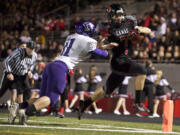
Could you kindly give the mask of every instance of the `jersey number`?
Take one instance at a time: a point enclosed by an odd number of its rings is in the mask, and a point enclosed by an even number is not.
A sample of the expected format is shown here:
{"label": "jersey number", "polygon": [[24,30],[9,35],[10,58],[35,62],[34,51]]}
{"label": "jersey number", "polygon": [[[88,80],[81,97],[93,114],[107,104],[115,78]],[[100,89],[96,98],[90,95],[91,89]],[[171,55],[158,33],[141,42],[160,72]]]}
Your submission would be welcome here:
{"label": "jersey number", "polygon": [[74,38],[66,41],[65,42],[63,49],[61,53],[61,56],[68,56],[68,54],[75,40]]}

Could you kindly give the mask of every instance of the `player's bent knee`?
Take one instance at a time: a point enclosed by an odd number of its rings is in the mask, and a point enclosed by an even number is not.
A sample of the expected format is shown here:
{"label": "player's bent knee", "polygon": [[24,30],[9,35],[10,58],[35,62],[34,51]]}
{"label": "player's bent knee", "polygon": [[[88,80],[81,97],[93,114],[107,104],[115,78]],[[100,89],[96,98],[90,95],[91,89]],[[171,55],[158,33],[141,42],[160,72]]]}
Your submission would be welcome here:
{"label": "player's bent knee", "polygon": [[34,103],[34,104],[36,108],[36,110],[40,110],[48,106],[48,104],[49,106],[51,102],[49,97],[45,96],[44,96],[40,98],[35,102]]}
{"label": "player's bent knee", "polygon": [[50,105],[51,101],[49,97],[45,96],[43,98],[43,102],[45,106],[46,106]]}

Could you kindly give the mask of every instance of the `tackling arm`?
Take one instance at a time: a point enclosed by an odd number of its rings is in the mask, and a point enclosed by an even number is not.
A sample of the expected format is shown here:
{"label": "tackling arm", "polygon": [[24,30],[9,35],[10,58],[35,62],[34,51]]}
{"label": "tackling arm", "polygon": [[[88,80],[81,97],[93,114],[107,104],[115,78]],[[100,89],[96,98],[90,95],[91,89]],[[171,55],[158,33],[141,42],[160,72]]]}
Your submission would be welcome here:
{"label": "tackling arm", "polygon": [[104,44],[104,42],[106,38],[103,38],[101,37],[97,44],[97,48],[104,50],[112,49],[114,47],[118,46],[118,44],[114,42],[108,43],[109,44]]}

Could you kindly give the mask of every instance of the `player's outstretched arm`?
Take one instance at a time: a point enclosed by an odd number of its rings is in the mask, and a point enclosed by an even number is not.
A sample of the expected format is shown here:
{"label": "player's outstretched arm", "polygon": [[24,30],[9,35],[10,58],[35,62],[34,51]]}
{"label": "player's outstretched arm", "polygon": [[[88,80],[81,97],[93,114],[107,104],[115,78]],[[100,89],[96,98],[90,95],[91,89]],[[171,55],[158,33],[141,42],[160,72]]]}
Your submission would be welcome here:
{"label": "player's outstretched arm", "polygon": [[114,47],[118,46],[118,44],[114,42],[108,43],[109,44],[104,44],[105,38],[102,38],[98,41],[97,48],[104,50],[108,50],[113,48]]}
{"label": "player's outstretched arm", "polygon": [[135,29],[136,29],[140,32],[138,33],[150,34],[151,33],[151,29],[147,27],[140,26],[136,26]]}

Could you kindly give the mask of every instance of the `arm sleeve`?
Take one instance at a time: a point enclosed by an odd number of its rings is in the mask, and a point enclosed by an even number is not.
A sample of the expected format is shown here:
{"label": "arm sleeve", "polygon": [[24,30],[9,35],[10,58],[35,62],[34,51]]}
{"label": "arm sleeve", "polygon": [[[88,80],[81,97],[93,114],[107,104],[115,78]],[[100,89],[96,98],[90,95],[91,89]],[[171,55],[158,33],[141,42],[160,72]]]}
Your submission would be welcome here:
{"label": "arm sleeve", "polygon": [[106,57],[108,56],[108,52],[106,50],[102,50],[97,48],[89,53],[94,54],[99,56]]}
{"label": "arm sleeve", "polygon": [[22,50],[21,49],[17,49],[15,50],[4,60],[3,64],[6,72],[11,73],[12,71],[10,64],[10,60],[11,61],[15,60],[20,59],[20,58],[22,54]]}

